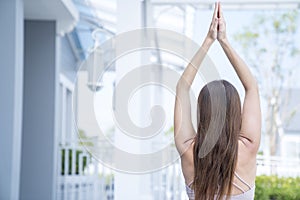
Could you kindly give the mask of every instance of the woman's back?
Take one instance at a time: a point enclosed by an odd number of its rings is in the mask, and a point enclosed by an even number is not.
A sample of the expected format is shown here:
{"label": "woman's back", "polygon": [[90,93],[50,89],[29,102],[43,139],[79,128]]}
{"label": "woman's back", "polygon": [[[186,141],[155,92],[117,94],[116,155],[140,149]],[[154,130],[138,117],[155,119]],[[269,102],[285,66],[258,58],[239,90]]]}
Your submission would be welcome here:
{"label": "woman's back", "polygon": [[[256,169],[256,158],[255,153],[251,155],[251,151],[248,150],[251,148],[251,143],[243,138],[240,138],[239,141],[237,165],[236,166],[235,175],[233,179],[233,185],[230,198],[232,200],[253,200],[254,198],[255,185]],[[194,190],[190,188],[192,188],[193,179],[194,177],[193,151],[192,151],[194,143],[192,141],[189,148],[186,151],[181,157],[182,163],[182,169],[185,180],[186,190],[189,199],[194,199]]]}
{"label": "woman's back", "polygon": [[[220,3],[216,3],[213,18],[207,35],[201,47],[189,63],[183,73],[177,84],[176,93],[174,117],[174,136],[176,147],[181,157],[182,171],[187,185],[193,181],[191,187],[187,187],[187,191],[190,195],[194,194],[197,199],[204,200],[221,199],[227,195],[231,195],[231,199],[253,199],[255,186],[256,166],[256,155],[259,149],[261,133],[261,113],[258,87],[256,81],[248,67],[231,46],[226,36],[226,26]],[[245,89],[245,96],[242,107],[238,93],[234,86],[227,81],[223,80],[219,80],[213,81],[205,85],[201,90],[198,97],[197,124],[197,130],[194,130],[191,118],[190,89],[197,72],[207,52],[212,44],[217,38],[221,46],[233,67]]]}

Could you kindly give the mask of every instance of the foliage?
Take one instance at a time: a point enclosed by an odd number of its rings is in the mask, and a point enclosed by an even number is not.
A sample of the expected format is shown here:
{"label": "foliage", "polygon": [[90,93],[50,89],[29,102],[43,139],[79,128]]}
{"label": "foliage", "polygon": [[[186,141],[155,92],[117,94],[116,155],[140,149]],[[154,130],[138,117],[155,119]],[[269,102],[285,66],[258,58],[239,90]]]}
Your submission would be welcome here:
{"label": "foliage", "polygon": [[243,28],[240,32],[234,35],[234,38],[246,58],[261,88],[260,93],[268,105],[265,117],[266,125],[266,132],[270,137],[270,149],[271,155],[276,155],[278,150],[276,142],[278,139],[279,130],[283,123],[286,127],[295,114],[296,110],[288,107],[289,101],[289,92],[284,88],[289,88],[292,84],[293,71],[300,63],[300,58],[299,44],[295,42],[297,37],[298,20],[299,10],[290,10],[286,11],[267,12],[256,16],[251,25]]}
{"label": "foliage", "polygon": [[174,132],[174,126],[171,126],[165,133],[165,135],[169,136],[167,135],[169,135],[173,136]]}
{"label": "foliage", "polygon": [[79,138],[79,145],[84,146],[90,147],[94,146],[93,142],[88,140],[90,138],[88,138],[83,130],[79,130],[78,134]]}
{"label": "foliage", "polygon": [[[72,156],[73,158],[72,150],[70,149],[66,149],[62,149],[61,155],[62,157],[61,162],[61,175],[65,175],[67,173],[69,175],[73,174],[72,173]],[[86,156],[84,156],[82,161],[83,163],[82,165],[83,169],[79,169],[79,155],[84,152],[81,150],[76,150],[75,153],[75,174],[78,175],[80,171],[84,171],[84,170],[87,166],[87,160]],[[66,173],[65,171],[65,154],[66,150],[68,151],[68,168]]]}
{"label": "foliage", "polygon": [[174,134],[174,126],[171,126],[168,130],[167,129],[165,133],[164,133],[167,138],[172,141],[171,144],[174,148],[175,147]]}
{"label": "foliage", "polygon": [[[85,150],[76,149],[62,148],[61,149],[61,175],[65,175],[66,174],[71,175],[72,173],[72,165],[73,153],[71,152],[76,151],[74,152],[75,158],[74,157],[75,162],[75,174],[78,175],[80,171],[84,171],[86,168],[88,164],[87,161],[87,157],[91,158],[91,154]],[[78,144],[79,146],[92,147],[94,146],[93,142],[89,140],[89,139],[86,135],[83,130],[79,130],[78,134],[79,138]],[[81,153],[85,153],[86,156],[83,156],[82,161],[82,168],[84,169],[79,169],[79,157]],[[67,150],[68,152],[68,163],[67,161],[68,168],[66,173],[65,171],[65,155]]]}
{"label": "foliage", "polygon": [[111,182],[115,181],[113,180],[114,178],[114,174],[110,173],[110,174],[101,175],[105,178],[105,184],[107,185],[111,184]]}
{"label": "foliage", "polygon": [[256,177],[256,179],[255,200],[299,200],[300,198],[300,177],[295,178],[287,177],[269,176],[263,175]]}

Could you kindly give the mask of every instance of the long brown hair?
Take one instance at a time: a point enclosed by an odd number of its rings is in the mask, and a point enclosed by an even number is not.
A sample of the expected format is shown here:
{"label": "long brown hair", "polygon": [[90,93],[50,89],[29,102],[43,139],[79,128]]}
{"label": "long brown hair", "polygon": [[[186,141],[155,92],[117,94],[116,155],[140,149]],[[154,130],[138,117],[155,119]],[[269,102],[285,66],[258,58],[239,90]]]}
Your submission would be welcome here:
{"label": "long brown hair", "polygon": [[233,178],[237,160],[238,144],[238,136],[241,126],[241,102],[237,91],[234,86],[227,81],[223,80],[216,80],[218,81],[213,81],[204,86],[200,92],[198,99],[197,122],[198,123],[197,134],[194,141],[194,147],[193,151],[194,157],[194,181],[192,187],[195,193],[195,199],[200,200],[214,200],[215,197],[219,200],[224,198],[227,194],[226,200],[230,196],[231,192]]}

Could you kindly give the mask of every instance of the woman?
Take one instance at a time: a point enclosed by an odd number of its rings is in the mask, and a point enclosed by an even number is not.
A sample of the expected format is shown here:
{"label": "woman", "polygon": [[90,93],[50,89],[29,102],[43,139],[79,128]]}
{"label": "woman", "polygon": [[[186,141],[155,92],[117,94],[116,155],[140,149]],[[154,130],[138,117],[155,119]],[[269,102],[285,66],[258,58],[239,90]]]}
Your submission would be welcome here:
{"label": "woman", "polygon": [[[186,68],[177,84],[176,93],[174,129],[174,134],[176,147],[181,156],[182,171],[186,182],[186,188],[189,198],[198,200],[231,199],[251,200],[254,199],[256,168],[256,155],[259,148],[261,133],[261,114],[258,87],[256,81],[247,66],[233,49],[227,39],[226,34],[226,27],[220,3],[216,3],[213,17],[208,34],[202,45]],[[223,80],[218,80],[211,82],[204,86],[200,93],[198,98],[197,123],[197,131],[194,130],[191,120],[191,115],[189,94],[191,86],[198,69],[211,45],[217,39],[232,65],[243,85],[245,90],[245,96],[242,110],[239,96],[234,86],[227,81]]]}

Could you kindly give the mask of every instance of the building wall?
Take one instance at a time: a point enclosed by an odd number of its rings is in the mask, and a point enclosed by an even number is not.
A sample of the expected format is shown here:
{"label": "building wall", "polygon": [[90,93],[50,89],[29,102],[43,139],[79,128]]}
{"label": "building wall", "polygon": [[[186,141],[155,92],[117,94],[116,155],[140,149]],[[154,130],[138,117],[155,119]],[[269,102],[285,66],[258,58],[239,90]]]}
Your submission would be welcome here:
{"label": "building wall", "polygon": [[0,200],[5,199],[15,200],[19,199],[20,162],[21,150],[22,109],[23,83],[23,15],[23,0],[11,0],[9,1],[0,1],[0,25],[1,29],[0,40],[0,56],[1,54],[0,70],[0,139]]}
{"label": "building wall", "polygon": [[73,50],[69,40],[73,39],[72,38],[68,39],[69,36],[65,35],[65,36],[57,38],[57,56],[60,73],[64,74],[71,82],[74,82],[76,77],[77,69],[80,62],[76,57]]}
{"label": "building wall", "polygon": [[38,199],[54,199],[56,185],[57,141],[57,116],[58,112],[57,108],[58,102],[58,71],[56,63],[56,21],[30,20],[25,20],[24,51],[24,79],[23,112],[22,141],[21,169],[20,192],[20,198],[25,200]]}
{"label": "building wall", "polygon": [[297,132],[288,133],[290,132],[285,133],[282,137],[281,144],[281,156],[285,158],[296,159],[300,159],[300,130]]}

